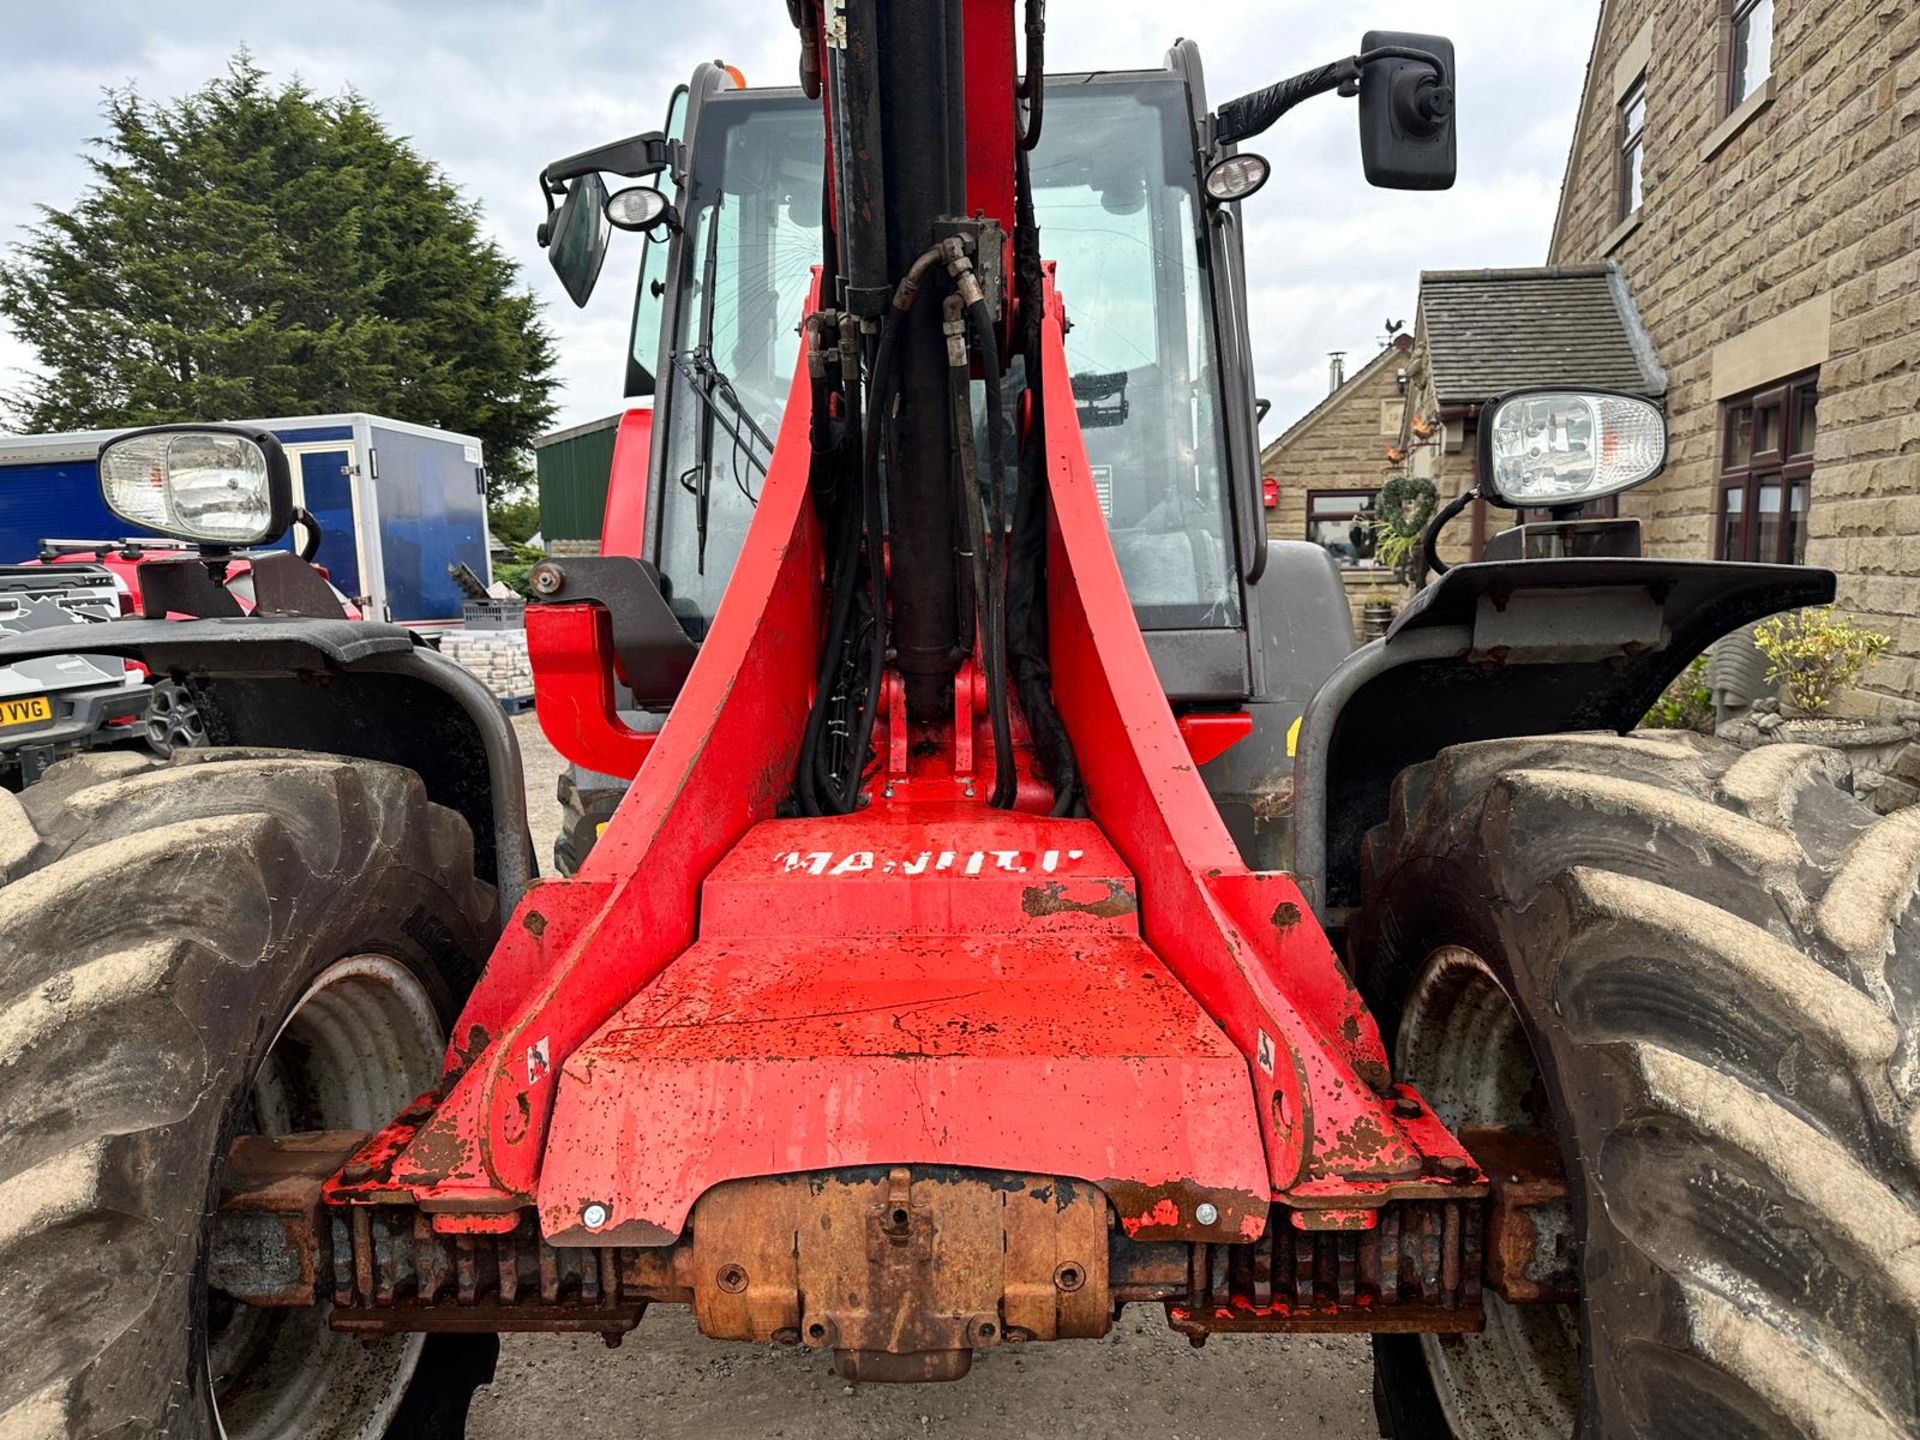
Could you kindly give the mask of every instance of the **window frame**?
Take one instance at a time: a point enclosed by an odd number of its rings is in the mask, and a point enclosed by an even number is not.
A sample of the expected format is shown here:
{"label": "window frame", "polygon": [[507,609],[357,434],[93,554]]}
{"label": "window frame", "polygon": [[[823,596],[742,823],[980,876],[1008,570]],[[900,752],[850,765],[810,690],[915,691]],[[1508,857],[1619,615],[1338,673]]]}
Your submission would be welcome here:
{"label": "window frame", "polygon": [[1752,19],[1755,12],[1764,5],[1771,5],[1773,0],[1727,0],[1727,22],[1725,37],[1726,74],[1722,97],[1722,115],[1730,115],[1762,89],[1774,70],[1773,31],[1768,32],[1768,56],[1766,72],[1753,87],[1744,91],[1740,89],[1742,75],[1739,63],[1741,25]]}
{"label": "window frame", "polygon": [[[1817,441],[1818,371],[1813,369],[1722,400],[1718,410],[1719,464],[1715,482],[1713,558],[1740,562],[1792,564],[1804,563],[1805,539],[1812,501],[1811,485],[1815,466],[1813,448]],[[1775,415],[1775,443],[1768,449],[1754,449],[1762,415]],[[1747,413],[1747,453],[1736,461],[1733,437],[1735,424],[1742,411]],[[1769,519],[1775,524],[1771,555],[1758,554],[1761,525]],[[1813,402],[1814,437],[1802,434],[1803,402],[1810,396]],[[1761,512],[1760,493],[1768,486],[1778,487],[1778,507]],[[1737,516],[1728,497],[1739,493]],[[1792,503],[1797,490],[1802,502],[1797,511]]]}
{"label": "window frame", "polygon": [[[1615,220],[1622,223],[1637,212],[1644,198],[1645,182],[1645,147],[1647,95],[1647,74],[1643,71],[1621,94],[1615,105]],[[1629,113],[1637,105],[1641,111],[1638,125],[1629,128]],[[1637,172],[1640,181],[1641,199],[1635,199],[1633,181]]]}
{"label": "window frame", "polygon": [[1352,487],[1311,488],[1305,492],[1304,505],[1303,538],[1325,550],[1331,556],[1342,573],[1384,570],[1380,562],[1370,556],[1347,561],[1320,543],[1314,532],[1316,501],[1324,499],[1351,499],[1359,502],[1356,513],[1362,513],[1378,494],[1377,488]]}

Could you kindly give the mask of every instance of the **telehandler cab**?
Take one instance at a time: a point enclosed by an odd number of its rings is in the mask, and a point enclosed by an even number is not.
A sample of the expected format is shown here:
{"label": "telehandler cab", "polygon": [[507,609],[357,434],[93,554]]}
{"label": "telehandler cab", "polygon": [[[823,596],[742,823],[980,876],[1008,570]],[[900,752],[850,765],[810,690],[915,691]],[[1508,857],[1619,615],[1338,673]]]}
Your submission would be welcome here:
{"label": "telehandler cab", "polygon": [[[296,591],[248,616],[128,619],[87,629],[87,651],[128,656],[204,694],[223,749],[68,761],[0,813],[0,1434],[356,1437],[457,1435],[505,1330],[626,1334],[653,1304],[690,1304],[705,1335],[819,1348],[852,1380],[958,1380],[984,1351],[1105,1334],[1123,1305],[1154,1303],[1182,1333],[1371,1332],[1382,1426],[1404,1436],[1901,1435],[1916,1428],[1918,826],[1856,805],[1826,751],[1629,732],[1663,685],[1714,638],[1765,613],[1831,597],[1824,571],[1639,558],[1632,526],[1569,513],[1659,470],[1665,426],[1647,401],[1583,390],[1513,395],[1482,415],[1481,481],[1493,502],[1554,511],[1423,589],[1386,637],[1352,653],[1326,561],[1263,534],[1238,208],[1270,168],[1238,147],[1320,92],[1355,96],[1368,178],[1418,189],[1453,175],[1453,57],[1435,37],[1369,34],[1357,55],[1210,110],[1191,43],[1152,70],[1045,76],[1043,5],[995,0],[793,0],[802,84],[769,94],[702,66],[670,127],[548,166],[546,246],[576,299],[592,290],[613,226],[647,230],[630,391],[660,383],[650,423],[628,416],[606,554],[541,567],[527,621],[542,726],[574,764],[631,785],[571,877],[534,881],[513,735],[480,684],[399,629],[313,613]],[[104,482],[117,512],[224,552],[285,527],[286,471],[262,436],[211,428],[192,440],[135,436]],[[1290,785],[1291,827],[1263,830],[1252,801]]]}

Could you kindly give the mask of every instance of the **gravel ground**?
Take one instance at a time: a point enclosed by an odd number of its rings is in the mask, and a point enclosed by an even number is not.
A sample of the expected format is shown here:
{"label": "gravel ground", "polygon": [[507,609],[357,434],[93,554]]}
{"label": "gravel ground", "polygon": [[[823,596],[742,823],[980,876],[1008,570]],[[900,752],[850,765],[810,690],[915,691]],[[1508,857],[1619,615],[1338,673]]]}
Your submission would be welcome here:
{"label": "gravel ground", "polygon": [[[589,1337],[511,1336],[504,1338],[496,1382],[476,1395],[468,1432],[472,1440],[597,1440],[615,1436],[667,1440],[851,1440],[855,1437],[929,1437],[1056,1440],[1075,1435],[1247,1440],[1297,1432],[1319,1440],[1375,1440],[1367,1343],[1358,1337],[1216,1337],[1201,1351],[1167,1329],[1157,1310],[1134,1305],[1107,1339],[986,1352],[966,1379],[946,1386],[851,1386],[833,1375],[826,1357],[802,1349],[707,1341],[678,1306],[657,1309],[616,1351]],[[553,783],[560,763],[530,714],[517,718],[537,854],[549,858],[557,822]]]}

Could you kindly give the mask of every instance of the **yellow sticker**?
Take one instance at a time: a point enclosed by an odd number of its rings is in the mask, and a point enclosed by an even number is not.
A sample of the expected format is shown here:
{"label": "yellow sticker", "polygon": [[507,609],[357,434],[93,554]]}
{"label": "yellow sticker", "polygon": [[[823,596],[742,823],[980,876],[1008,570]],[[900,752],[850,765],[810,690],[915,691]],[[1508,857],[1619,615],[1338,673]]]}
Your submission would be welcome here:
{"label": "yellow sticker", "polygon": [[597,839],[603,836],[610,822],[606,821],[596,823],[595,834]]}
{"label": "yellow sticker", "polygon": [[1287,731],[1285,753],[1290,758],[1295,757],[1296,753],[1299,734],[1304,716],[1295,718]]}

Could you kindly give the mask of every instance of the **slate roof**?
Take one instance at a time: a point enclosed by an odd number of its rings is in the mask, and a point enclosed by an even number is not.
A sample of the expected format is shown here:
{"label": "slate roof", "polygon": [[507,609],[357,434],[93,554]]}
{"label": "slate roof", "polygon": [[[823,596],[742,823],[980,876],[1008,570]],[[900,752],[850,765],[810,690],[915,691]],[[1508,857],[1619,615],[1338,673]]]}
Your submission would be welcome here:
{"label": "slate roof", "polygon": [[1667,382],[1617,267],[1607,264],[1465,271],[1431,271],[1421,274],[1420,317],[1435,394],[1441,406],[1483,403],[1524,386],[1585,384],[1651,396],[1664,394]]}

